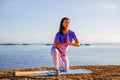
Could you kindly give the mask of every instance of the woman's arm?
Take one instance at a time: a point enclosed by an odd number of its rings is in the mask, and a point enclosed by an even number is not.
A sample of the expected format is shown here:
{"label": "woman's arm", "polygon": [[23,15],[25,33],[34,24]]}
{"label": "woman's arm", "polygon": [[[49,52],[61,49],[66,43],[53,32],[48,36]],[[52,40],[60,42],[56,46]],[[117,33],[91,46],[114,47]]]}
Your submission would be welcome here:
{"label": "woman's arm", "polygon": [[69,37],[68,35],[66,43],[69,45],[77,47],[81,46],[80,45],[80,43],[78,39],[76,39],[75,38],[74,43],[70,43],[69,38]]}
{"label": "woman's arm", "polygon": [[68,45],[75,46],[75,47],[79,47],[80,45],[80,43],[77,38],[74,43],[69,43],[71,42],[67,40],[66,43],[58,43],[55,39],[54,44],[54,46],[57,47]]}
{"label": "woman's arm", "polygon": [[79,47],[80,45],[80,43],[78,39],[74,40],[74,43],[70,43],[69,38],[69,37],[68,35],[66,42],[67,43],[58,43],[56,39],[54,42],[54,46],[57,47],[68,45]]}
{"label": "woman's arm", "polygon": [[80,43],[77,38],[74,43],[67,43],[72,46],[79,47],[80,45]]}

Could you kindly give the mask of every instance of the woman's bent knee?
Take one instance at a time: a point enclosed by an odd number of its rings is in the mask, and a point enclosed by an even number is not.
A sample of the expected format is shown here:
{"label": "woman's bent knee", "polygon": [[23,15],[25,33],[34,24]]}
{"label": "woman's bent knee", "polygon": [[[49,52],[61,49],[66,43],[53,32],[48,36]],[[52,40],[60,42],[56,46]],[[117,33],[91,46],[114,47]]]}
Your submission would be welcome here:
{"label": "woman's bent knee", "polygon": [[59,54],[59,53],[58,49],[53,46],[51,49],[51,55],[55,55]]}

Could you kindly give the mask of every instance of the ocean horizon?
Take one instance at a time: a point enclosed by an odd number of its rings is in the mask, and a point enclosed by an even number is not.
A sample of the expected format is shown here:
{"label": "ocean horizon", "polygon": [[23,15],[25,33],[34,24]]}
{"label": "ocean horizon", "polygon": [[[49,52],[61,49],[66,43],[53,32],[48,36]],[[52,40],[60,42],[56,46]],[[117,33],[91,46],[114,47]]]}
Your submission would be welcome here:
{"label": "ocean horizon", "polygon": [[[53,64],[52,59],[50,54],[50,50],[52,46],[52,43],[0,43],[0,70],[9,70],[13,69],[30,68],[34,68],[38,67],[49,66],[49,67],[53,66]],[[118,42],[112,43],[114,42],[108,43],[104,42],[98,43],[92,43],[85,42],[87,43],[81,43],[81,46],[79,47],[70,47],[68,52],[67,53],[70,65],[70,66],[83,65],[120,65],[120,43]]]}

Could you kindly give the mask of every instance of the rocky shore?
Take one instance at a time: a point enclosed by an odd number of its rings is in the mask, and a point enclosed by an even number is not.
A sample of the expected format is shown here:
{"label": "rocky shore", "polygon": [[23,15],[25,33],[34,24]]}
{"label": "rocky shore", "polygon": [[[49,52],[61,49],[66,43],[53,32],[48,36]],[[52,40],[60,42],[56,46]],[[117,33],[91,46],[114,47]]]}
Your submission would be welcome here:
{"label": "rocky shore", "polygon": [[54,68],[52,67],[48,67],[32,68],[17,69],[15,70],[1,70],[0,73],[0,80],[120,80],[120,65],[93,65],[89,66],[71,66],[70,68],[71,70],[76,69],[87,69],[92,71],[94,73],[88,74],[65,74],[58,76],[18,76],[20,77],[14,75],[15,71],[36,71],[47,70],[51,70]]}

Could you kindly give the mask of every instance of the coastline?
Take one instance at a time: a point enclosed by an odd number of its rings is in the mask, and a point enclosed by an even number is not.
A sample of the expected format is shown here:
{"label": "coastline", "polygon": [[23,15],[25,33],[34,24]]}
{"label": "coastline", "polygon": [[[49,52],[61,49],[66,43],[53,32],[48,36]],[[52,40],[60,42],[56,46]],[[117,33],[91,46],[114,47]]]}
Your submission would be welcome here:
{"label": "coastline", "polygon": [[116,80],[120,80],[120,65],[93,65],[81,66],[77,65],[79,66],[70,66],[71,71],[72,70],[77,69],[87,69],[92,71],[94,73],[86,74],[64,74],[63,76],[63,74],[59,76],[21,76],[17,77],[19,76],[14,76],[14,72],[17,71],[35,71],[48,70],[52,70],[55,68],[51,67],[47,67],[33,68],[16,69],[14,70],[1,70],[0,73],[0,80],[6,80],[10,79],[11,80],[11,79],[15,80],[13,79],[18,80],[29,80],[27,79],[32,80],[37,80],[35,79],[40,80],[38,79],[42,80],[41,79],[45,80],[43,79],[48,80],[56,80],[54,79],[63,80],[79,80],[83,79],[87,80],[85,79],[90,80],[114,80],[112,79]]}

